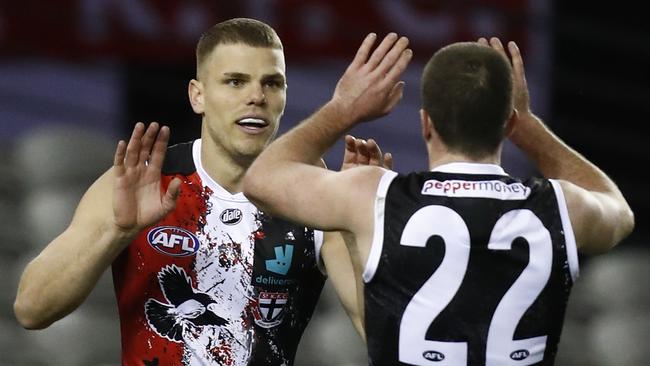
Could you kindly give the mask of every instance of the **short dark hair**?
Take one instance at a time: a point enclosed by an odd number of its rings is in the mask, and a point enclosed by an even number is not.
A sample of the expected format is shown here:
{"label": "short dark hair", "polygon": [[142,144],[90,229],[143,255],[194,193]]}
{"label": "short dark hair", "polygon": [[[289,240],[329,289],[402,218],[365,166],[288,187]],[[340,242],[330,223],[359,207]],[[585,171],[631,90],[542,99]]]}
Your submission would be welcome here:
{"label": "short dark hair", "polygon": [[197,74],[200,67],[216,46],[224,44],[236,44],[241,43],[253,47],[261,47],[278,49],[282,50],[283,46],[279,37],[273,28],[263,22],[254,19],[246,18],[234,18],[216,24],[202,34],[197,44],[196,51]]}
{"label": "short dark hair", "polygon": [[429,115],[439,136],[451,151],[461,153],[474,158],[481,158],[494,152],[505,137],[505,125],[513,110],[512,97],[513,88],[510,62],[505,57],[490,47],[472,42],[461,42],[452,44],[441,49],[434,54],[424,69],[421,82],[421,93],[423,108]]}

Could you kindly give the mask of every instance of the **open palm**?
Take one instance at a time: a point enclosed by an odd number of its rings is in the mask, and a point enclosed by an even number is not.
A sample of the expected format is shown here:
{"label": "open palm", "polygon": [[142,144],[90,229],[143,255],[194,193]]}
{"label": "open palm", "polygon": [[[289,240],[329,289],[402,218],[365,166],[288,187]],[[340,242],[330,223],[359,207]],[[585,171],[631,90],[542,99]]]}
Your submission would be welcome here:
{"label": "open palm", "polygon": [[166,192],[162,195],[160,183],[162,166],[169,138],[169,127],[160,127],[155,121],[145,129],[144,123],[137,123],[128,144],[123,141],[119,142],[116,150],[113,169],[115,177],[113,199],[114,222],[119,230],[132,234],[136,233],[160,220],[175,208],[177,198],[180,191],[180,179],[176,178],[170,183]]}

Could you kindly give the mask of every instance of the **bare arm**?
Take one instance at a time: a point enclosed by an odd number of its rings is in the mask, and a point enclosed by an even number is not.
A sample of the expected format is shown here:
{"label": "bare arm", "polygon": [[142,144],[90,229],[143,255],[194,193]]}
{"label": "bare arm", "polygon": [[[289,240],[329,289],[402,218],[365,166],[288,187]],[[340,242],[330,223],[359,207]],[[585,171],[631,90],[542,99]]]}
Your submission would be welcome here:
{"label": "bare arm", "polygon": [[[340,253],[340,246],[324,250],[326,265],[330,274],[339,266],[348,271],[350,261],[354,266],[356,279],[360,276],[360,263],[365,263],[368,254],[372,224],[373,200],[377,185],[384,169],[374,166],[364,166],[335,173],[321,168],[310,166],[309,162],[321,156],[340,137],[355,124],[387,114],[401,98],[404,84],[398,80],[411,58],[411,51],[407,49],[408,40],[394,34],[388,35],[371,54],[376,36],[371,34],[364,41],[352,62],[340,80],[330,102],[301,124],[279,138],[264,150],[249,169],[244,179],[244,193],[260,208],[273,214],[316,228],[341,231],[344,236],[355,238],[347,241],[352,258],[337,262],[337,252]],[[335,286],[358,331],[363,317],[363,303],[354,298],[355,293],[359,295],[362,288],[359,280],[355,280],[354,292],[351,285]],[[333,280],[346,277],[343,273],[335,273]],[[369,243],[363,248],[359,248],[358,242]]]}
{"label": "bare arm", "polygon": [[67,229],[50,243],[26,268],[21,278],[14,306],[15,316],[26,329],[42,329],[73,311],[81,304],[92,290],[103,273],[117,256],[142,229],[158,221],[174,208],[181,181],[176,180],[171,183],[165,195],[160,195],[160,173],[169,135],[169,129],[165,127],[159,130],[158,124],[152,123],[146,131],[144,125],[140,123],[135,127],[128,145],[122,141],[118,142],[113,167],[98,179],[83,196]]}
{"label": "bare arm", "polygon": [[374,192],[370,186],[376,185],[383,171],[377,167],[362,167],[336,173],[305,164],[321,156],[340,137],[355,124],[387,114],[401,98],[403,85],[399,78],[410,60],[411,55],[406,38],[398,39],[397,35],[391,33],[370,55],[376,36],[370,34],[363,42],[356,56],[337,85],[334,95],[326,105],[302,123],[273,142],[256,160],[246,174],[244,181],[244,193],[259,207],[274,214],[311,226],[327,230],[348,230],[359,224],[360,216],[352,212],[371,208],[371,200],[362,198],[372,196]]}
{"label": "bare arm", "polygon": [[[508,49],[512,59],[515,107],[518,113],[514,129],[510,136],[511,141],[524,151],[535,164],[544,177],[558,179],[565,196],[578,248],[583,252],[592,254],[606,252],[631,233],[634,226],[634,215],[624,197],[614,182],[599,168],[565,143],[548,129],[542,121],[531,112],[528,91],[522,58],[518,48],[514,42],[509,42]],[[491,38],[490,45],[505,55],[505,51],[498,38]],[[479,41],[486,44],[487,40]]]}
{"label": "bare arm", "polygon": [[[342,305],[358,333],[365,343],[363,287],[361,275],[362,267],[354,236],[349,233],[333,232],[326,232],[321,256],[325,264],[329,278]],[[348,134],[345,138],[345,146],[343,162],[341,170],[349,169],[361,166],[382,166],[388,169],[392,169],[392,154],[382,154],[381,150],[375,141],[370,138],[367,142],[361,139],[356,139]]]}
{"label": "bare arm", "polygon": [[[365,342],[364,318],[363,305],[363,287],[360,276],[357,276],[354,270],[354,265],[355,259],[349,251],[346,242],[352,243],[354,239],[348,234],[344,234],[340,232],[326,232],[324,238],[324,244],[321,250],[321,254],[327,270],[328,276],[343,308],[350,319],[356,331]],[[343,239],[346,235],[347,240]]]}

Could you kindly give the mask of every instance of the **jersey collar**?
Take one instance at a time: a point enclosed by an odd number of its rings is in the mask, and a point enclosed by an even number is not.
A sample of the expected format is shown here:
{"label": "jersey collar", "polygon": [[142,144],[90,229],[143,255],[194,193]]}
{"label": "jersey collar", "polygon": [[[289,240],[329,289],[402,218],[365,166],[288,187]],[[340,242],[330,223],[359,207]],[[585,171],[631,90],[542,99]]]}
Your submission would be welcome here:
{"label": "jersey collar", "polygon": [[493,164],[478,163],[460,162],[454,162],[452,163],[448,163],[435,167],[430,171],[437,172],[451,173],[472,174],[497,175],[501,175],[506,176],[508,175],[501,166]]}
{"label": "jersey collar", "polygon": [[199,176],[204,185],[210,188],[217,197],[230,201],[249,202],[249,201],[242,192],[232,194],[224,188],[207,174],[202,165],[201,156],[201,139],[196,139],[193,144],[193,159]]}

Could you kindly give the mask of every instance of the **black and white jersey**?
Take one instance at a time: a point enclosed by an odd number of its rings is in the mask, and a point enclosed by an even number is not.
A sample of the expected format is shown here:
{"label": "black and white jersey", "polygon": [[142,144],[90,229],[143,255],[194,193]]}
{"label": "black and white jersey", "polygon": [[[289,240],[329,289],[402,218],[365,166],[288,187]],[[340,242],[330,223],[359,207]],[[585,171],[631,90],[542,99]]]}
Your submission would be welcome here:
{"label": "black and white jersey", "polygon": [[370,361],[372,365],[553,365],[570,290],[578,272],[577,250],[562,190],[557,181],[537,178],[522,181],[509,176],[499,166],[486,164],[450,163],[428,172],[399,175],[388,170],[380,180],[375,205],[375,226],[372,245],[363,275],[365,284],[365,321]]}

